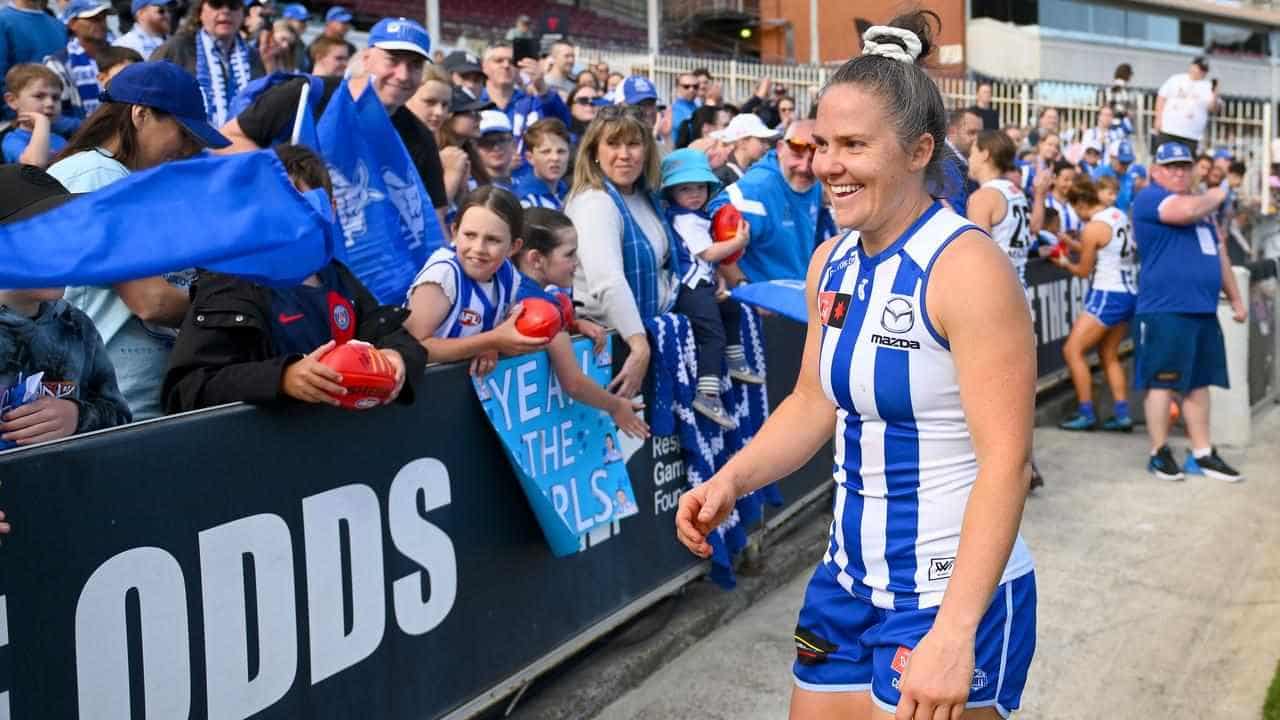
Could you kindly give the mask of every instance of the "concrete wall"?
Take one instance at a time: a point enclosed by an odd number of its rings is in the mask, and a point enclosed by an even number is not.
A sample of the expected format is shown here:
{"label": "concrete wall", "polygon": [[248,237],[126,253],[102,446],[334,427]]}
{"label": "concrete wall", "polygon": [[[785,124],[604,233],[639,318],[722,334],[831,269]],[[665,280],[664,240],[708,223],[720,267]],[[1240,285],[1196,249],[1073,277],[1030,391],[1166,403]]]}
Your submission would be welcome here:
{"label": "concrete wall", "polygon": [[[1041,32],[1037,26],[1018,26],[985,18],[969,20],[966,41],[969,69],[981,74],[999,78],[1033,79],[1101,84],[1109,83],[1118,64],[1128,62],[1134,69],[1133,84],[1139,87],[1157,88],[1170,75],[1185,71],[1195,53],[1155,49],[1079,39]],[[1211,75],[1220,79],[1222,92],[1227,95],[1269,98],[1274,88],[1279,91],[1277,71],[1270,61],[1230,59],[1215,56],[1210,58]]]}

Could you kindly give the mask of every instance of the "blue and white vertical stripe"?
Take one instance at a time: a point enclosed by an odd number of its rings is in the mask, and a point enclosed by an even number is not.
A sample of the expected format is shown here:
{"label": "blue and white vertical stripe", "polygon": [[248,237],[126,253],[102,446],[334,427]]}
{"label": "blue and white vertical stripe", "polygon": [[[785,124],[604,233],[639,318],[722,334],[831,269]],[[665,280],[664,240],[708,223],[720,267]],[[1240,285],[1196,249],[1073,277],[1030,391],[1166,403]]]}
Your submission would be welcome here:
{"label": "blue and white vertical stripe", "polygon": [[432,277],[443,271],[450,273],[457,291],[456,298],[448,314],[433,335],[440,338],[455,338],[468,337],[492,330],[505,319],[516,299],[520,286],[520,276],[510,261],[504,261],[490,282],[482,284],[471,278],[463,271],[454,248],[440,248],[433,253],[415,279],[409,292],[411,297],[414,288],[425,282],[433,282]]}
{"label": "blue and white vertical stripe", "polygon": [[1078,214],[1070,204],[1064,201],[1059,200],[1051,194],[1046,196],[1045,203],[1046,207],[1054,209],[1058,214],[1061,220],[1061,230],[1074,236],[1078,236],[1082,227],[1082,223]]}
{"label": "blue and white vertical stripe", "polygon": [[[902,610],[933,607],[940,604],[956,555],[964,509],[978,469],[959,394],[956,373],[948,343],[930,323],[925,302],[929,273],[936,258],[955,237],[977,227],[936,203],[891,246],[873,257],[866,256],[855,232],[837,242],[819,283],[820,307],[830,309],[822,329],[820,369],[823,389],[837,407],[834,466],[836,489],[830,541],[824,559],[843,588],[881,608]],[[1031,558],[1019,539],[1008,568],[1019,574],[1031,568]]]}
{"label": "blue and white vertical stripe", "polygon": [[[722,401],[726,410],[738,423],[737,430],[727,431],[694,411],[692,405],[697,383],[696,348],[688,317],[671,313],[644,320],[653,348],[653,397],[648,401],[650,427],[656,436],[679,434],[689,487],[695,487],[710,479],[716,471],[756,435],[768,414],[767,386],[731,383],[725,368],[721,370]],[[732,557],[746,545],[748,528],[760,519],[764,503],[780,507],[783,498],[776,485],[770,485],[740,499],[727,521],[710,536],[709,542],[713,548],[711,578],[727,590],[736,583],[732,569]],[[741,330],[747,365],[762,377],[766,372],[762,324],[753,309],[743,305]]]}

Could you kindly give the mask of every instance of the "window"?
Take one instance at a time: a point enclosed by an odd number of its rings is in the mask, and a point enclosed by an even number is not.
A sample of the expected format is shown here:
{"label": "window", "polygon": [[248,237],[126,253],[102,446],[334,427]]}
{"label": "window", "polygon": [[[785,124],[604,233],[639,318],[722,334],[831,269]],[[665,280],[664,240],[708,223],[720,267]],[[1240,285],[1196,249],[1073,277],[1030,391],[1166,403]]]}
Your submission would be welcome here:
{"label": "window", "polygon": [[972,0],[971,7],[971,17],[976,18],[989,18],[1005,22],[1010,22],[1020,25],[1035,25],[1038,21],[1038,15],[1037,0]]}
{"label": "window", "polygon": [[1179,20],[1179,44],[1194,47],[1204,47],[1204,23],[1197,21],[1193,21]]}

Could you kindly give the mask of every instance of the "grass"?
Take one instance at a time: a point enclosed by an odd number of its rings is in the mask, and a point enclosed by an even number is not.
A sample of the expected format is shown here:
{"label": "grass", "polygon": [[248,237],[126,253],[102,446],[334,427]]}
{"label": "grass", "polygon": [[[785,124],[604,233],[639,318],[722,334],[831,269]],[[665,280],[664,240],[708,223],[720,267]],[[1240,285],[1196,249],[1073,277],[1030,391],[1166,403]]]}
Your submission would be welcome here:
{"label": "grass", "polygon": [[1276,673],[1269,687],[1262,711],[1262,716],[1263,720],[1280,720],[1280,666],[1278,666]]}

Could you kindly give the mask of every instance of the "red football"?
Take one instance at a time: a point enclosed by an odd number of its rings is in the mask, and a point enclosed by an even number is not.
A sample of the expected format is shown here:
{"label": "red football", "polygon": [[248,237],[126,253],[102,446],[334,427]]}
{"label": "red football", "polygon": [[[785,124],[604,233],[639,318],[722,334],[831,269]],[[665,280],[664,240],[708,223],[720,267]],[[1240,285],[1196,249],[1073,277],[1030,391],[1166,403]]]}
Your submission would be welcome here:
{"label": "red football", "polygon": [[[724,204],[715,214],[712,219],[712,237],[715,242],[722,242],[734,239],[742,219],[740,212],[731,204]],[[739,251],[723,259],[722,263],[731,264],[736,263],[740,258],[743,252]]]}
{"label": "red football", "polygon": [[1069,252],[1067,246],[1060,242],[1052,247],[1049,254],[1049,259],[1054,260],[1067,257]]}
{"label": "red football", "polygon": [[348,390],[347,394],[338,398],[342,406],[348,409],[368,409],[384,403],[389,399],[396,385],[396,369],[373,345],[362,341],[353,340],[337,346],[320,359],[321,363],[339,372],[343,379],[342,385]]}
{"label": "red football", "polygon": [[559,306],[562,316],[563,324],[566,329],[574,328],[576,322],[576,318],[572,299],[567,293],[561,292],[557,292],[553,294]]}
{"label": "red football", "polygon": [[532,298],[522,301],[522,310],[515,323],[516,329],[525,336],[551,339],[560,332],[562,325],[561,309],[558,305],[549,301],[537,298]]}

